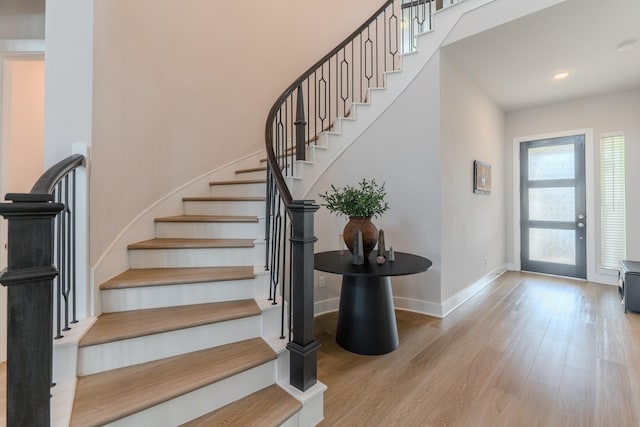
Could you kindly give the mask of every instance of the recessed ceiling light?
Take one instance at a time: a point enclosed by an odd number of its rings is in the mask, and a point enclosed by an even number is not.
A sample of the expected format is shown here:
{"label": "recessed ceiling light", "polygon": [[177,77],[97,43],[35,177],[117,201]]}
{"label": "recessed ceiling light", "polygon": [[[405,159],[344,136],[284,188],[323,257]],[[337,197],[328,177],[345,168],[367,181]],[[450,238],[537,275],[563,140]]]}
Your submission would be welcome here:
{"label": "recessed ceiling light", "polygon": [[635,39],[629,39],[622,42],[616,47],[619,52],[623,52],[633,48],[635,45],[637,41],[637,39],[633,38]]}
{"label": "recessed ceiling light", "polygon": [[569,73],[567,72],[562,72],[555,74],[553,77],[554,79],[559,80],[567,78],[569,75]]}

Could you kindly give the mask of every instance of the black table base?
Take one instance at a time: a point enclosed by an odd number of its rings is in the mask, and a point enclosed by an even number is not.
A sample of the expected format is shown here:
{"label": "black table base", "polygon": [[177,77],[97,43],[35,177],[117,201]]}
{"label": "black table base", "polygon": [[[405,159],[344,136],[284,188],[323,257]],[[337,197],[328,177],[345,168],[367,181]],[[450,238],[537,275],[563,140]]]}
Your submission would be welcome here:
{"label": "black table base", "polygon": [[399,344],[390,277],[384,277],[343,276],[336,340],[340,346],[352,352],[365,355],[378,355],[388,353],[396,349]]}

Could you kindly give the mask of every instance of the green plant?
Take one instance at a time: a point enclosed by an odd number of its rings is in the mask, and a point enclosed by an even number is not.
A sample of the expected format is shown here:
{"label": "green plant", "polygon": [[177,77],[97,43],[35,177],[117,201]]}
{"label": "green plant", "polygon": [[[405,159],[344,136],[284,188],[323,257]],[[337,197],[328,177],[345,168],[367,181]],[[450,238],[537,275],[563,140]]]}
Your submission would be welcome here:
{"label": "green plant", "polygon": [[344,215],[348,217],[377,217],[389,209],[388,203],[384,199],[386,195],[385,184],[380,185],[376,183],[375,179],[369,180],[364,179],[359,182],[359,187],[353,187],[348,185],[342,188],[331,185],[331,189],[319,195],[326,203],[320,204],[326,207],[329,211],[340,216]]}

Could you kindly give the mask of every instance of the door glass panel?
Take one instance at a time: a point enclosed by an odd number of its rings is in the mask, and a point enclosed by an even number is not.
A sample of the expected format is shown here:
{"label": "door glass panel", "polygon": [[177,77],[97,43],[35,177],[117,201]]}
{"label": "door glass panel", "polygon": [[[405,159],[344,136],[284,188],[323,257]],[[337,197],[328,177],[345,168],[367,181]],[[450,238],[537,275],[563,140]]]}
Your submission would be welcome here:
{"label": "door glass panel", "polygon": [[533,221],[575,221],[575,187],[555,187],[553,188],[529,188],[529,219]]}
{"label": "door glass panel", "polygon": [[529,260],[536,261],[573,265],[576,263],[575,230],[552,229],[529,228]]}
{"label": "door glass panel", "polygon": [[562,145],[546,146],[531,148],[528,149],[528,162],[529,180],[544,180],[567,179],[574,179],[575,175],[575,170],[574,147],[571,143]]}

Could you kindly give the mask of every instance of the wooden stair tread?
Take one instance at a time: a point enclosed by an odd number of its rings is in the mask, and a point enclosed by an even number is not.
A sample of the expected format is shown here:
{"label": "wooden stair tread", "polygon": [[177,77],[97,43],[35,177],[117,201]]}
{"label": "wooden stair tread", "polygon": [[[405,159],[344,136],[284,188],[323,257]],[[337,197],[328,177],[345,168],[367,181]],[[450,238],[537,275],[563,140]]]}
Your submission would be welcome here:
{"label": "wooden stair tread", "polygon": [[266,173],[267,168],[265,167],[253,167],[255,168],[251,168],[236,170],[235,172],[236,174],[247,173],[256,172],[260,172],[265,171]]}
{"label": "wooden stair tread", "polygon": [[246,427],[276,427],[282,424],[302,408],[302,404],[279,386],[274,384],[212,412],[202,416],[182,425],[181,427],[200,427],[234,425]]}
{"label": "wooden stair tread", "polygon": [[236,201],[241,202],[255,202],[253,201],[261,202],[265,202],[267,197],[242,197],[226,196],[228,197],[220,196],[204,196],[202,197],[184,197],[182,201],[189,201],[189,202],[193,201],[200,202],[198,201],[209,202],[213,202],[217,201],[224,202],[230,201],[232,202]]}
{"label": "wooden stair tread", "polygon": [[233,280],[251,279],[255,277],[253,266],[241,266],[239,267],[202,267],[180,268],[160,268],[130,269],[114,277],[100,285],[101,290],[119,289],[168,285]]}
{"label": "wooden stair tread", "polygon": [[246,180],[237,180],[217,181],[213,181],[208,184],[210,185],[234,185],[253,184],[257,184],[266,183],[266,179],[248,179]]}
{"label": "wooden stair tread", "polygon": [[79,342],[79,347],[83,347],[106,343],[192,327],[257,315],[262,313],[254,300],[244,300],[230,301],[148,309],[109,313],[105,313],[99,316],[97,320]]}
{"label": "wooden stair tread", "polygon": [[205,222],[258,222],[257,216],[240,216],[218,215],[177,215],[179,216],[174,216],[155,218],[155,222],[171,222],[182,223]]}
{"label": "wooden stair tread", "polygon": [[276,354],[260,337],[159,360],[82,377],[78,379],[70,426],[98,426],[111,422],[224,379],[236,374],[276,359]]}
{"label": "wooden stair tread", "polygon": [[250,248],[254,247],[254,239],[204,239],[182,238],[153,238],[155,239],[146,240],[127,245],[127,249],[177,249],[200,248]]}

